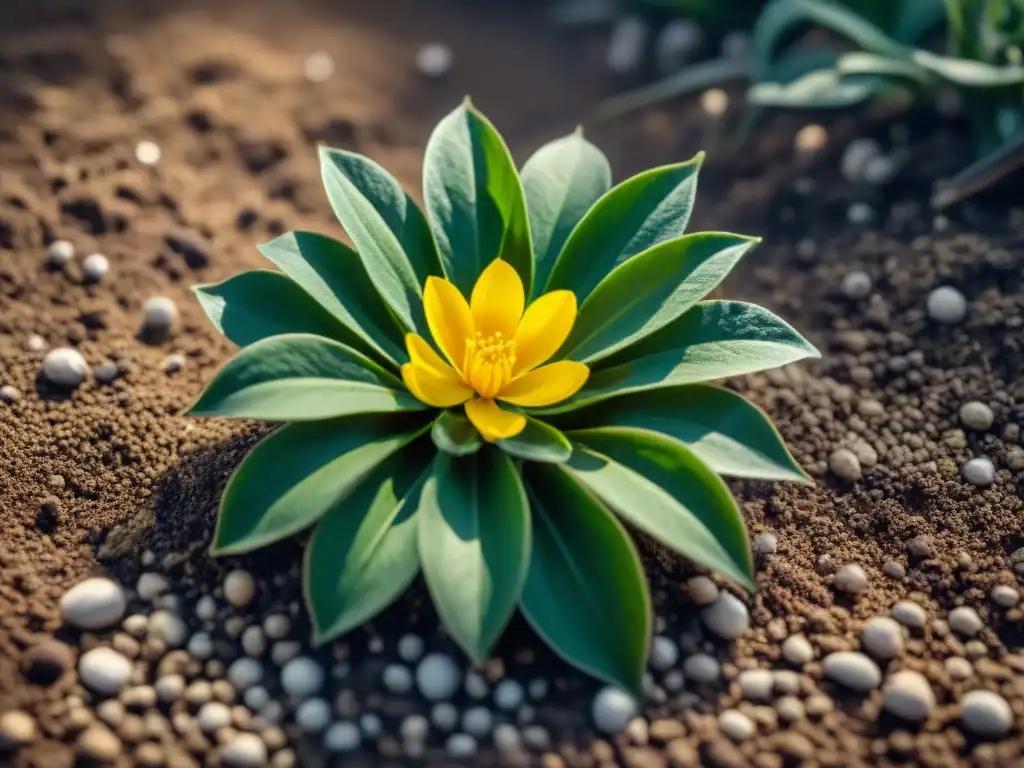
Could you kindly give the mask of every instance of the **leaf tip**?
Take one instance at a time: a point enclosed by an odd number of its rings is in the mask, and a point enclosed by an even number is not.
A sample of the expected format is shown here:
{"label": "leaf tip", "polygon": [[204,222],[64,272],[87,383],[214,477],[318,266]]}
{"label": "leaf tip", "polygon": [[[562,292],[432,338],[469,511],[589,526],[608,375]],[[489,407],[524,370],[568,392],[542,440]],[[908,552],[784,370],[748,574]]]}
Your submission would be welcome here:
{"label": "leaf tip", "polygon": [[581,124],[577,124],[572,134],[573,135],[582,138],[584,137],[584,126]]}
{"label": "leaf tip", "polygon": [[468,109],[474,109],[474,104],[470,95],[468,94],[463,97],[463,106]]}

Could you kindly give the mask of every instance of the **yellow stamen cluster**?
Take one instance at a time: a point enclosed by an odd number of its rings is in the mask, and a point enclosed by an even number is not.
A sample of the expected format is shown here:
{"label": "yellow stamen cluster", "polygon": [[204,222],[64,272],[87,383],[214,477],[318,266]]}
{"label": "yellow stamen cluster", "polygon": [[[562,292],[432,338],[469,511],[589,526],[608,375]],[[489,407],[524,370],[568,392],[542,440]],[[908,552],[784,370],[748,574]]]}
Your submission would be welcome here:
{"label": "yellow stamen cluster", "polygon": [[482,398],[493,399],[511,380],[516,358],[516,340],[505,338],[500,331],[486,337],[478,330],[473,338],[466,338],[464,359],[462,369],[467,382]]}

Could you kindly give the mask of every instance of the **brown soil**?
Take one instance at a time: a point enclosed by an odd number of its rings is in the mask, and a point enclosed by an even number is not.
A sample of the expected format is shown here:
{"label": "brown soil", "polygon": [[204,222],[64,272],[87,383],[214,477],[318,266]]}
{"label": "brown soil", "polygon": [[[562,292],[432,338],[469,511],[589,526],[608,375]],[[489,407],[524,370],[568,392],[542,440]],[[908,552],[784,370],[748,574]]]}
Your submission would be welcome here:
{"label": "brown soil", "polygon": [[[186,600],[213,588],[226,566],[205,556],[218,490],[260,430],[179,416],[231,350],[209,325],[187,288],[263,264],[253,245],[290,228],[339,233],[320,186],[314,146],[320,141],[366,153],[390,169],[411,190],[418,190],[421,151],[432,125],[466,93],[495,121],[521,161],[544,140],[569,131],[611,87],[601,72],[601,38],[565,38],[543,25],[541,7],[445,0],[350,2],[151,2],[119,0],[8,0],[0,9],[0,379],[21,391],[18,402],[0,407],[0,711],[17,706],[37,715],[44,737],[11,760],[17,766],[72,765],[74,733],[62,718],[69,685],[33,686],[23,678],[24,649],[62,630],[56,602],[64,590],[94,570],[110,569],[131,584],[144,548],[182,582]],[[906,170],[884,188],[858,188],[836,175],[839,137],[856,135],[857,125],[830,125],[831,148],[809,165],[792,155],[793,119],[764,124],[740,158],[718,152],[721,134],[691,103],[595,128],[588,134],[608,152],[618,177],[712,146],[693,225],[767,235],[726,292],[768,304],[810,335],[826,355],[822,362],[738,380],[735,386],[770,411],[798,459],[821,481],[814,488],[736,484],[751,530],[776,533],[780,551],[761,563],[751,631],[732,648],[706,639],[692,644],[725,659],[727,680],[743,668],[776,664],[782,637],[803,631],[819,651],[856,648],[861,622],[903,599],[916,599],[936,621],[957,605],[973,605],[987,625],[975,644],[962,642],[939,621],[911,639],[907,657],[889,665],[923,670],[940,696],[937,712],[918,729],[881,714],[881,693],[855,697],[822,680],[818,661],[807,666],[803,694],[825,691],[836,707],[783,729],[769,707],[740,704],[761,726],[759,736],[736,747],[718,734],[712,714],[739,702],[735,684],[649,704],[648,716],[680,719],[695,759],[712,765],[1007,764],[1024,756],[1024,635],[1021,608],[1000,609],[988,597],[994,584],[1020,585],[1008,556],[1024,543],[1021,430],[1024,420],[1024,219],[991,201],[936,224],[924,204],[933,178],[956,167],[965,152],[958,136],[914,125]],[[591,734],[586,707],[595,685],[552,660],[518,624],[500,649],[507,668],[544,668],[558,692],[538,712],[565,764],[661,766],[686,754],[620,737],[607,744]],[[389,642],[409,628],[436,635],[434,614],[414,595],[350,641],[354,690],[371,690],[381,666],[366,641],[378,633]],[[68,397],[52,390],[39,375],[42,354],[25,346],[34,333],[52,346],[75,345],[92,365],[114,360],[121,375],[109,386],[90,380]],[[1001,742],[978,742],[961,728],[957,703],[961,692],[981,687],[1000,691],[1015,710],[1017,728]],[[681,585],[689,566],[650,558],[657,605],[672,637],[703,632]],[[240,561],[262,577],[258,612],[296,603],[296,543]],[[100,285],[83,285],[79,268],[45,270],[45,246],[58,237],[72,240],[80,256],[99,250],[111,259],[111,274]],[[172,340],[152,346],[137,339],[143,300],[170,295],[183,315]],[[946,283],[960,286],[972,304],[965,323],[938,327],[923,311],[928,290]],[[854,486],[827,474],[827,457],[836,447],[871,445],[878,460]],[[423,81],[411,64],[418,46],[436,39],[452,44],[456,67],[440,82]],[[830,574],[849,561],[866,568],[871,586],[856,600],[837,595]],[[985,434],[961,431],[956,410],[972,398],[991,404],[997,421]],[[960,479],[959,465],[976,454],[990,457],[999,471],[995,485],[979,490]],[[333,55],[337,73],[322,85],[303,80],[302,58],[317,49]],[[857,303],[841,297],[838,283],[854,267],[874,278],[872,298]],[[976,673],[966,681],[952,680],[941,662],[954,654],[973,659]],[[160,165],[147,169],[134,160],[135,143],[149,139],[164,150]],[[877,219],[866,228],[846,224],[849,203],[872,202]],[[391,735],[405,705],[371,693]],[[931,554],[912,558],[906,542],[924,534],[932,540]],[[393,757],[394,739],[387,736],[362,765]],[[183,371],[167,375],[161,363],[172,352],[186,356]],[[904,579],[882,576],[889,560],[907,566]],[[807,237],[818,244],[816,255],[799,257],[796,244]],[[311,751],[300,755],[300,765],[319,764]]]}

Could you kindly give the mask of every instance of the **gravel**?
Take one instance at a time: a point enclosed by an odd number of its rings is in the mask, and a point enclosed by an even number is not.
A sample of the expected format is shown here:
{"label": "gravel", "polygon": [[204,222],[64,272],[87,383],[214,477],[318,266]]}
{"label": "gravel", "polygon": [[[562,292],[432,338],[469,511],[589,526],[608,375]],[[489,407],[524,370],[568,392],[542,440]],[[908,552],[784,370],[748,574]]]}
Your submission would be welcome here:
{"label": "gravel", "polygon": [[332,718],[332,712],[330,704],[325,699],[311,698],[302,702],[295,710],[295,722],[302,731],[312,734],[321,732],[330,725]]}
{"label": "gravel", "polygon": [[225,598],[230,605],[237,607],[245,607],[253,600],[256,590],[256,585],[253,576],[247,571],[239,569],[229,572],[224,580],[223,586]]}
{"label": "gravel", "polygon": [[995,480],[995,467],[989,458],[977,457],[969,460],[963,465],[962,470],[963,477],[970,483],[979,487],[984,487],[992,484]]}
{"label": "gravel", "polygon": [[42,365],[42,373],[51,383],[66,389],[72,389],[77,387],[85,380],[89,369],[84,358],[77,350],[67,347],[58,347],[48,352],[44,358]]}
{"label": "gravel", "polygon": [[94,283],[99,282],[108,274],[110,266],[109,261],[106,256],[100,253],[92,253],[85,257],[82,263],[82,271],[83,277],[86,281]]}
{"label": "gravel", "polygon": [[393,693],[406,693],[412,690],[414,682],[412,673],[405,665],[394,663],[386,666],[383,671],[382,676],[383,686]]}
{"label": "gravel", "polygon": [[143,319],[143,330],[150,334],[163,335],[171,332],[178,320],[179,312],[175,303],[170,298],[158,296],[147,299],[142,305]]}
{"label": "gravel", "polygon": [[281,670],[281,685],[285,692],[290,696],[301,699],[308,698],[319,692],[324,683],[324,670],[316,660],[308,657],[299,656],[288,661]]}
{"label": "gravel", "polygon": [[990,596],[995,603],[1005,608],[1012,608],[1017,604],[1020,598],[1019,592],[1015,589],[1007,585],[997,585],[991,589]]}
{"label": "gravel", "polygon": [[411,664],[417,662],[422,658],[425,648],[425,644],[422,638],[417,635],[411,634],[406,634],[400,638],[397,644],[397,651],[399,658]]}
{"label": "gravel", "polygon": [[714,657],[705,653],[697,653],[685,660],[683,668],[685,676],[696,683],[709,684],[717,682],[721,677],[721,663]]}
{"label": "gravel", "polygon": [[756,728],[752,720],[741,712],[735,709],[729,709],[722,712],[718,718],[719,729],[729,738],[737,742],[744,741],[754,736],[756,732]]}
{"label": "gravel", "polygon": [[802,635],[792,635],[783,642],[781,648],[783,656],[787,661],[795,666],[801,667],[813,660],[814,656],[814,651],[812,646],[808,640]]}
{"label": "gravel", "polygon": [[75,252],[75,248],[71,242],[66,240],[56,240],[49,245],[47,252],[47,261],[49,265],[57,268],[61,268],[67,265],[74,256]]}
{"label": "gravel", "polygon": [[901,670],[890,675],[883,688],[883,707],[890,713],[905,720],[916,722],[926,719],[936,707],[936,700],[933,690],[925,677],[918,672],[910,670]]}
{"label": "gravel", "polygon": [[886,617],[874,617],[868,621],[861,633],[861,643],[865,651],[876,659],[885,661],[897,657],[904,651],[903,627],[896,620]]}
{"label": "gravel", "polygon": [[719,589],[715,583],[707,576],[699,576],[690,578],[687,582],[687,591],[691,600],[698,606],[705,606],[710,605],[718,599],[719,595]]}
{"label": "gravel", "polygon": [[362,736],[359,728],[354,723],[343,721],[334,723],[328,727],[323,737],[324,745],[330,752],[339,753],[351,752],[357,750],[361,744]]}
{"label": "gravel", "polygon": [[152,602],[170,590],[171,586],[170,580],[162,574],[151,572],[146,572],[140,575],[136,585],[136,591],[140,599],[148,602]]}
{"label": "gravel", "polygon": [[[514,712],[522,705],[525,699],[525,691],[520,683],[511,679],[505,679],[498,683],[494,691],[494,702],[496,707],[501,710],[508,712]],[[678,650],[676,647],[676,659],[678,659]]]}
{"label": "gravel", "polygon": [[873,285],[872,281],[869,275],[862,270],[856,270],[845,275],[841,283],[841,292],[848,298],[854,300],[860,300],[865,298],[870,295]]}
{"label": "gravel", "polygon": [[493,729],[493,717],[489,709],[483,706],[475,706],[467,709],[463,714],[461,720],[461,727],[466,733],[478,738],[484,738]]}
{"label": "gravel", "polygon": [[709,630],[720,637],[727,639],[736,639],[743,635],[749,626],[749,613],[744,603],[730,593],[723,591],[712,605],[702,610],[701,615],[702,620]]}
{"label": "gravel", "polygon": [[737,679],[741,696],[746,699],[758,702],[766,702],[771,700],[774,683],[772,672],[768,670],[753,669],[741,671]]}
{"label": "gravel", "polygon": [[416,67],[420,73],[429,78],[434,79],[440,78],[449,72],[452,66],[454,57],[451,48],[443,43],[436,42],[426,44],[420,48],[416,55],[415,60]]}
{"label": "gravel", "polygon": [[448,701],[436,703],[431,709],[430,718],[434,725],[440,730],[446,732],[452,731],[458,726],[459,720],[459,714],[457,708]]}
{"label": "gravel", "polygon": [[224,765],[234,768],[261,768],[266,764],[268,757],[268,751],[265,743],[257,734],[241,732],[233,735],[223,748],[221,756]]}
{"label": "gravel", "polygon": [[865,692],[875,689],[880,685],[882,678],[881,672],[877,664],[864,654],[857,652],[842,651],[832,653],[824,658],[822,666],[825,677],[833,681],[859,692]]}
{"label": "gravel", "polygon": [[972,637],[982,630],[984,625],[977,613],[973,608],[962,606],[951,610],[948,617],[948,622],[950,629],[957,633],[968,637]]}
{"label": "gravel", "polygon": [[127,607],[127,598],[121,586],[110,579],[102,577],[93,577],[79,583],[66,592],[60,599],[60,607],[63,621],[79,629],[96,630],[111,626],[121,621]]}
{"label": "gravel", "polygon": [[981,431],[986,431],[991,427],[994,421],[994,414],[991,408],[986,404],[979,401],[969,401],[960,406],[959,413],[959,418],[964,427],[974,430]]}
{"label": "gravel", "polygon": [[189,638],[189,631],[188,626],[184,620],[172,611],[161,609],[150,615],[149,619],[147,636],[160,641],[168,648],[178,648],[184,646]]}
{"label": "gravel", "polygon": [[960,699],[961,717],[965,725],[969,730],[977,735],[985,737],[1001,737],[1009,732],[1013,724],[1013,714],[1009,705],[1003,697],[996,693],[985,690],[975,690],[967,693]]}
{"label": "gravel", "polygon": [[438,701],[450,699],[458,689],[462,679],[462,671],[450,657],[439,653],[432,653],[423,658],[417,667],[415,674],[416,685],[421,695],[431,701]]}
{"label": "gravel", "polygon": [[901,601],[894,605],[891,611],[892,616],[900,623],[907,627],[920,630],[924,628],[927,622],[927,615],[925,611],[919,604],[909,601]]}
{"label": "gravel", "polygon": [[837,571],[833,579],[833,586],[840,591],[855,595],[864,591],[868,585],[868,578],[866,573],[860,565],[854,564],[846,564]]}
{"label": "gravel", "polygon": [[839,448],[831,453],[829,460],[829,468],[831,472],[841,479],[850,482],[855,482],[861,479],[862,475],[862,471],[860,462],[856,454],[851,450],[847,448]]}
{"label": "gravel", "polygon": [[653,638],[651,648],[649,664],[652,668],[659,671],[665,671],[673,667],[678,662],[679,656],[679,649],[677,644],[669,637],[662,635],[658,635]]}
{"label": "gravel", "polygon": [[967,659],[960,657],[954,656],[946,659],[944,663],[947,672],[953,680],[964,680],[970,678],[974,673],[974,669],[971,663]]}
{"label": "gravel", "polygon": [[101,646],[86,652],[80,657],[78,665],[78,673],[80,681],[88,688],[100,694],[112,696],[120,692],[128,683],[132,670],[131,662],[125,656],[110,648]]}
{"label": "gravel", "polygon": [[599,732],[611,734],[621,731],[638,712],[638,704],[635,698],[618,687],[606,686],[599,690],[593,700],[592,707],[592,717],[595,725]]}
{"label": "gravel", "polygon": [[206,733],[213,733],[231,723],[232,716],[230,707],[219,701],[208,701],[200,706],[196,716],[196,721],[202,731]]}
{"label": "gravel", "polygon": [[13,709],[0,714],[0,751],[18,748],[26,745],[32,742],[37,738],[38,730],[35,720],[27,713],[23,711]]}
{"label": "gravel", "polygon": [[945,324],[956,324],[960,322],[966,317],[968,306],[965,296],[956,288],[949,286],[942,286],[934,289],[928,296],[926,304],[928,316],[934,321]]}
{"label": "gravel", "polygon": [[242,657],[231,663],[227,670],[227,679],[238,692],[243,692],[263,682],[264,671],[261,663],[254,658]]}

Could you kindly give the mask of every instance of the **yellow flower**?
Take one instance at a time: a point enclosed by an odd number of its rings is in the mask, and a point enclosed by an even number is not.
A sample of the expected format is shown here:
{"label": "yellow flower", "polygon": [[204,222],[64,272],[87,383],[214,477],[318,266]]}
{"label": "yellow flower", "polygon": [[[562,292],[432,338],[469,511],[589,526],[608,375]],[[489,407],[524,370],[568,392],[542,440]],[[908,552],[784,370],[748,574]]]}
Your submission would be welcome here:
{"label": "yellow flower", "polygon": [[506,262],[498,258],[484,270],[473,289],[469,304],[453,283],[438,277],[427,278],[424,294],[425,317],[433,339],[449,362],[444,361],[422,337],[411,332],[405,337],[410,362],[402,366],[402,377],[410,392],[422,402],[440,409],[465,404],[466,415],[487,442],[510,438],[522,431],[527,422],[523,415],[502,409],[495,400],[523,407],[545,407],[569,398],[581,388],[589,376],[589,367],[579,362],[561,361],[541,366],[556,352],[568,336],[577,315],[576,296],[569,290],[554,291],[537,298],[524,312],[525,294],[519,274]]}

